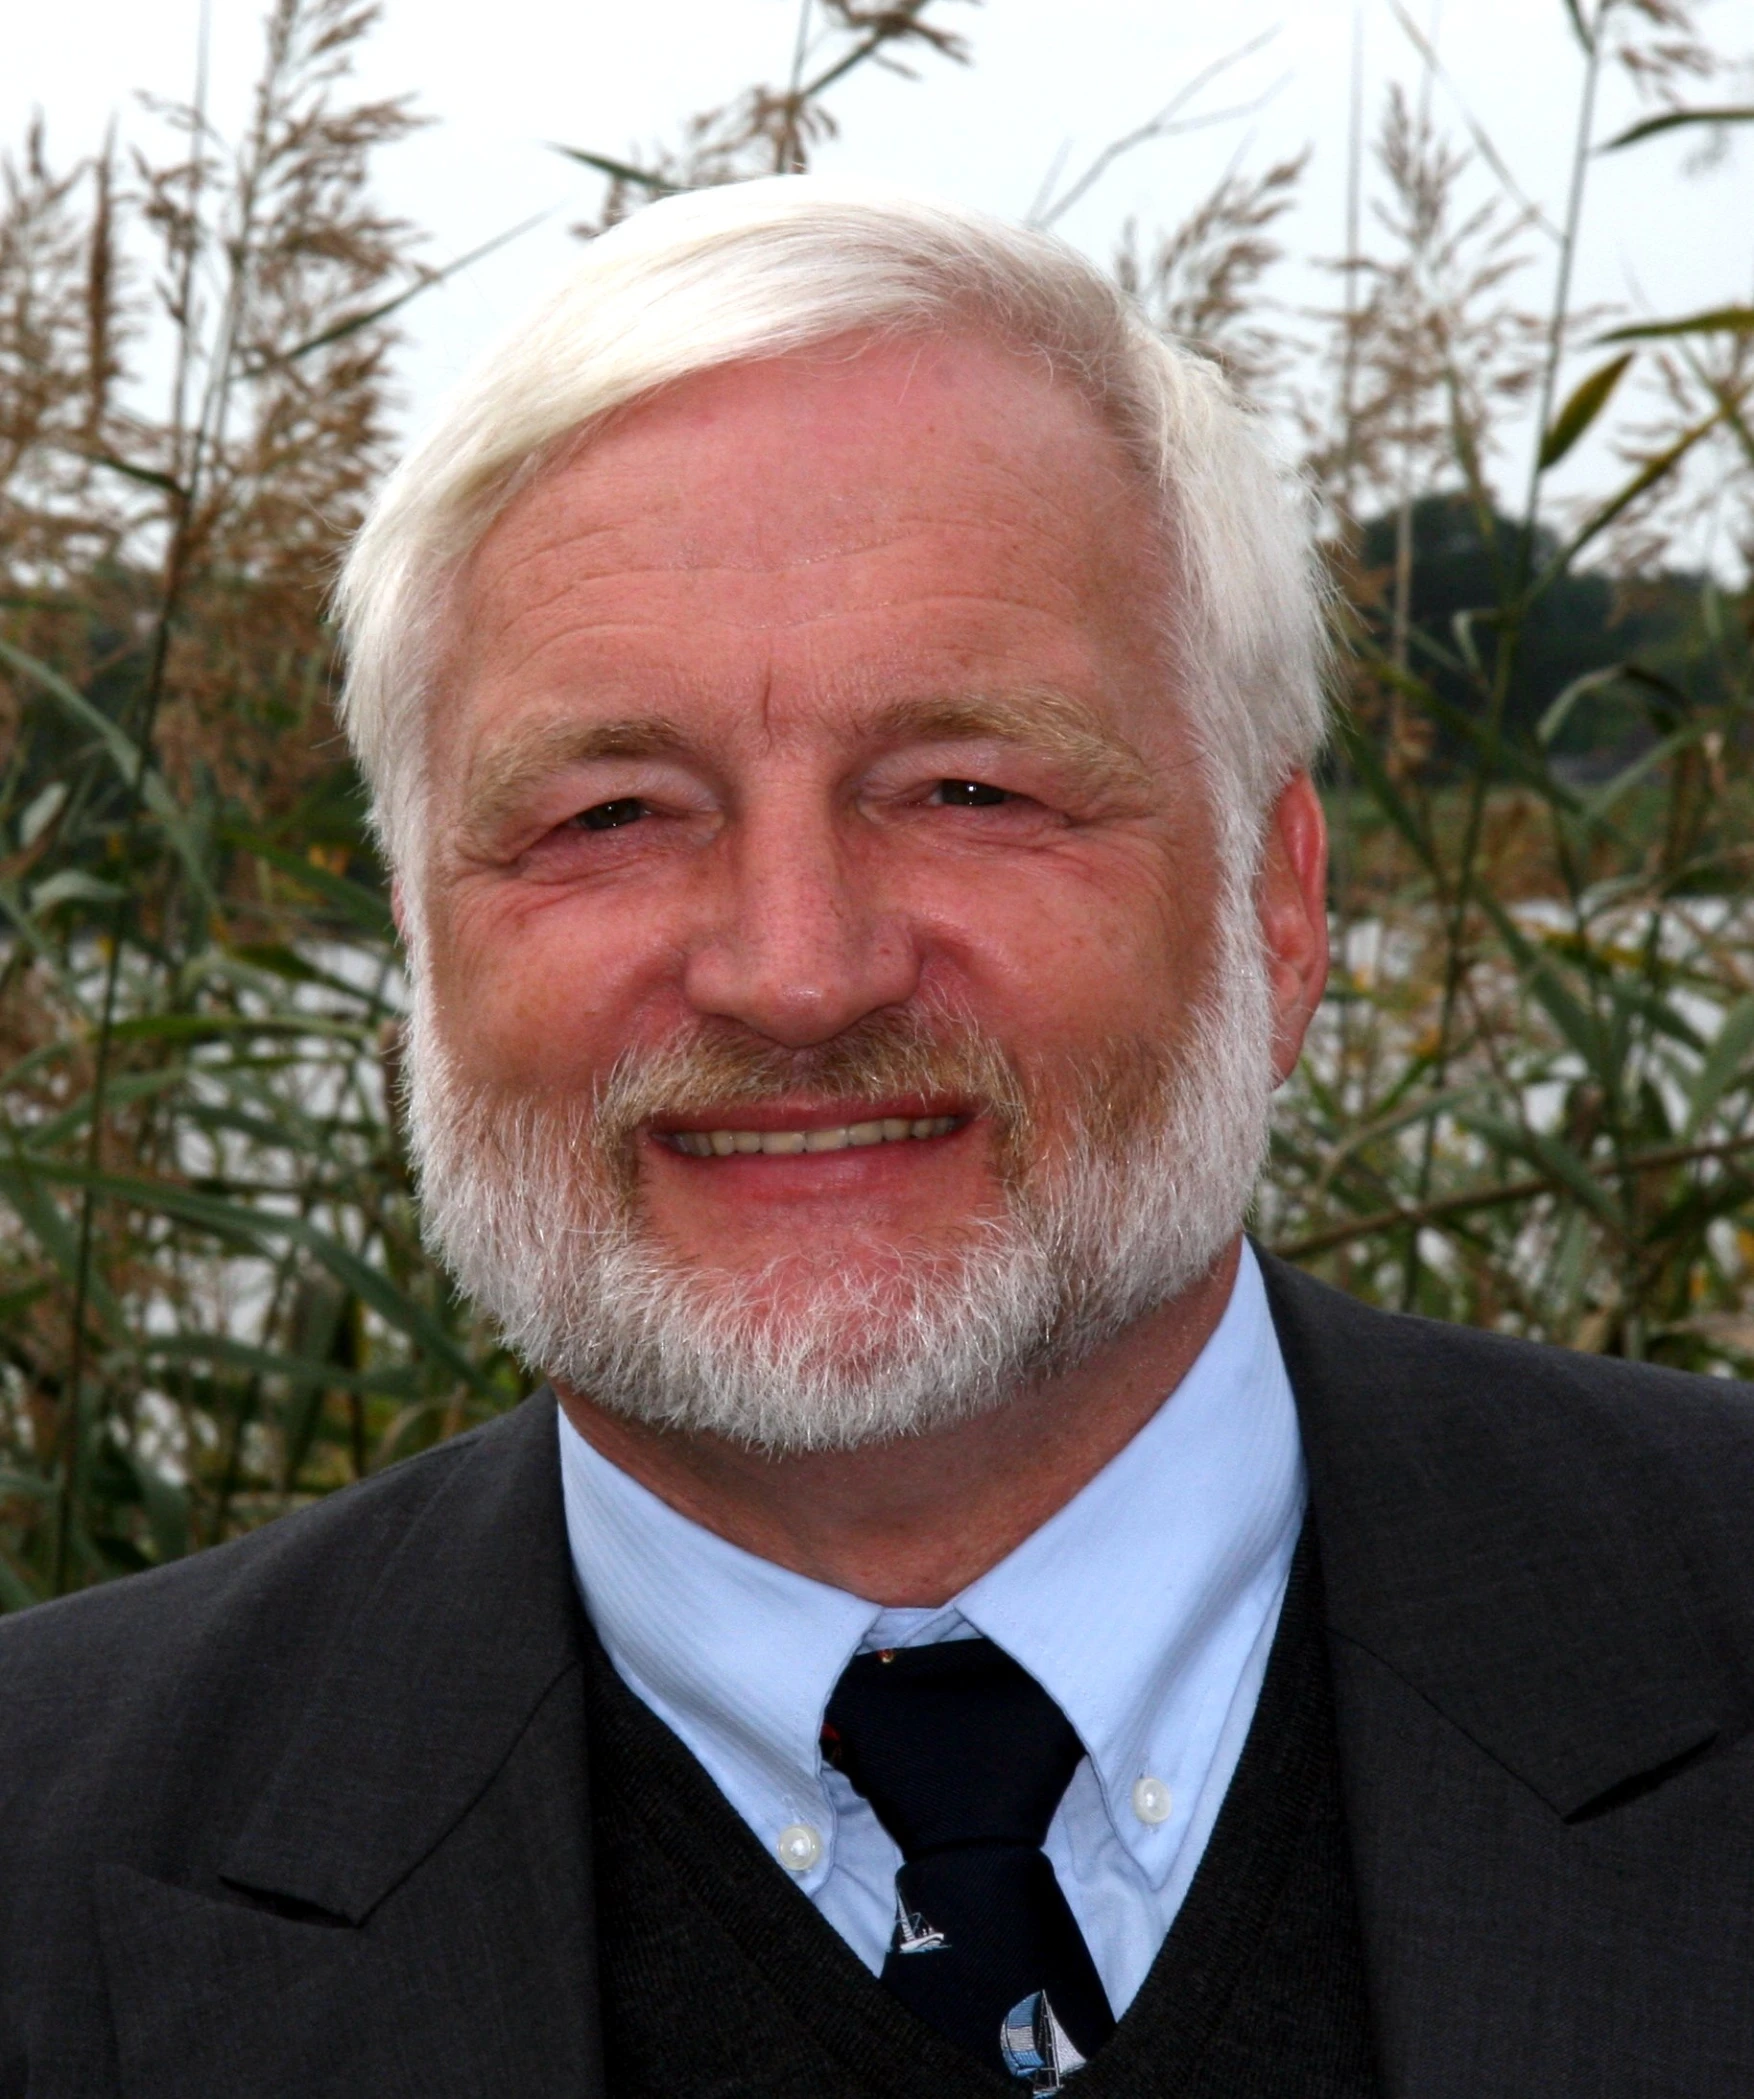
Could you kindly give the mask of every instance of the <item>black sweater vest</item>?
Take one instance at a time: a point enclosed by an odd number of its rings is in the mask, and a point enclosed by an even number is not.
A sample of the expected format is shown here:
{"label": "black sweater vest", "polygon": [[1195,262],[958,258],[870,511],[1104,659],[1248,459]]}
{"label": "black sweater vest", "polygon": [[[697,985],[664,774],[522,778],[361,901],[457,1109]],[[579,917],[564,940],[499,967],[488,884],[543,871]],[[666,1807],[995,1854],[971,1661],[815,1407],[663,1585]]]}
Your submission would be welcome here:
{"label": "black sweater vest", "polygon": [[[592,1642],[590,1694],[599,1945],[609,2099],[973,2099],[1027,2089],[990,2073],[901,2009],[768,1855],[685,1747],[623,1684]],[[1253,1725],[1204,1857],[1171,1933],[1112,2039],[1066,2087],[1086,2099],[1378,2099],[1356,1911],[1339,1794],[1335,1731],[1313,1551],[1307,1534],[1300,1548]]]}

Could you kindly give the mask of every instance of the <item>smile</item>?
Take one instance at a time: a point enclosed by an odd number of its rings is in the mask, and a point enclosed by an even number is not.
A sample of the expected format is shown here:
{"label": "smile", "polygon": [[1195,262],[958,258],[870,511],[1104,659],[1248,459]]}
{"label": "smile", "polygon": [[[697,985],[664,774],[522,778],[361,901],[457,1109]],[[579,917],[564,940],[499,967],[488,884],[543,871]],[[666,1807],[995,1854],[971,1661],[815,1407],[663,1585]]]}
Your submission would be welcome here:
{"label": "smile", "polygon": [[952,1114],[912,1118],[894,1117],[835,1126],[806,1129],[679,1131],[663,1133],[661,1141],[687,1156],[701,1158],[759,1154],[777,1157],[829,1152],[940,1137],[950,1134],[964,1118]]}

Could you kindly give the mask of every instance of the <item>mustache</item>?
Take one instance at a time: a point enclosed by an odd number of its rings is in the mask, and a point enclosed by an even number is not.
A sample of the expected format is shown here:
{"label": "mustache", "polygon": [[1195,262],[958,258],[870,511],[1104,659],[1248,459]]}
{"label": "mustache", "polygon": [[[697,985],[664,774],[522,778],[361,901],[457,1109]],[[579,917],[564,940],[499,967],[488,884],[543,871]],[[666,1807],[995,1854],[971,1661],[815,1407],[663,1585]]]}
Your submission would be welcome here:
{"label": "mustache", "polygon": [[631,1165],[635,1138],[652,1121],[783,1102],[859,1106],[899,1096],[955,1101],[964,1109],[990,1117],[1003,1160],[1024,1143],[1030,1120],[1028,1095],[1015,1061],[974,1022],[936,1010],[890,1009],[867,1016],[825,1043],[794,1051],[752,1036],[732,1023],[704,1023],[680,1039],[624,1052],[595,1090],[590,1117],[594,1142],[608,1158]]}

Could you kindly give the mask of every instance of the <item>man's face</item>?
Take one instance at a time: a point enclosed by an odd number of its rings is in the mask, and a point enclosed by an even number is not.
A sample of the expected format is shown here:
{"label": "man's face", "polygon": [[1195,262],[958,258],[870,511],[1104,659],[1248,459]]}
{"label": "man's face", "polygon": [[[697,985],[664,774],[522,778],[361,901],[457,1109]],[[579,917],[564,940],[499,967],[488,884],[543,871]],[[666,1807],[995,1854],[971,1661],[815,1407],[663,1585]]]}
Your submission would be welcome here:
{"label": "man's face", "polygon": [[[996,347],[958,340],[841,349],[702,374],[627,413],[508,508],[466,572],[432,735],[432,838],[425,885],[426,1008],[457,1083],[501,1102],[563,1108],[678,1045],[722,1052],[676,1094],[642,1095],[617,1164],[622,1203],[670,1264],[781,1297],[801,1272],[879,1288],[897,1261],[952,1253],[1002,1214],[1020,1171],[1088,1142],[1091,1074],[1138,1075],[1173,1066],[1214,978],[1220,873],[1205,785],[1166,680],[1155,626],[1169,586],[1138,473],[1079,396]],[[929,1053],[957,1037],[979,1041],[988,1061]],[[837,1047],[875,1038],[880,1052],[837,1067]],[[987,1081],[995,1056],[1021,1097]]]}

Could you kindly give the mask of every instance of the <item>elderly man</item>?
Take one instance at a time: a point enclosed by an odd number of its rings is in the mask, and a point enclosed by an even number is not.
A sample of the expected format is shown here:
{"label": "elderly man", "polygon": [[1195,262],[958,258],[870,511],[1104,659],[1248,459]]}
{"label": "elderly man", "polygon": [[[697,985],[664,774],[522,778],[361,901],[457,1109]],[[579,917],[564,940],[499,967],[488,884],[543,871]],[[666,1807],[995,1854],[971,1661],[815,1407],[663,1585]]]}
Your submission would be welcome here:
{"label": "elderly man", "polygon": [[963,212],[791,179],[662,204],[597,242],[570,286],[490,360],[388,487],[345,575],[349,728],[373,788],[414,979],[408,1104],[431,1240],[550,1386],[510,1417],[233,1547],[0,1627],[0,2089],[41,2099],[399,2095],[1180,2095],[1180,2099],[1513,2099],[1754,2091],[1754,1416],[1735,1390],[1367,1313],[1255,1253],[1241,1237],[1274,1089],[1296,1059],[1325,970],[1319,609],[1306,528],[1237,405],[1069,250]]}

